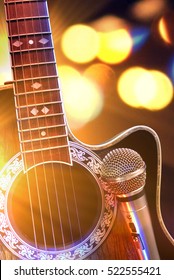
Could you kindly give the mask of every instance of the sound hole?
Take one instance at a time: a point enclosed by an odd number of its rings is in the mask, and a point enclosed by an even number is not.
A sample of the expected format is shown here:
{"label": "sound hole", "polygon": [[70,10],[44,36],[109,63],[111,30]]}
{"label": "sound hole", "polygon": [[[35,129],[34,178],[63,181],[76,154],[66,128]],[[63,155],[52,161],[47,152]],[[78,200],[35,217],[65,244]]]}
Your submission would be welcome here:
{"label": "sound hole", "polygon": [[53,250],[67,249],[84,240],[94,229],[99,221],[102,209],[102,197],[100,189],[95,179],[87,169],[76,163],[71,167],[64,164],[50,163],[33,168],[26,174],[20,173],[14,182],[9,192],[7,205],[9,220],[15,232],[28,244],[34,246],[38,249]]}

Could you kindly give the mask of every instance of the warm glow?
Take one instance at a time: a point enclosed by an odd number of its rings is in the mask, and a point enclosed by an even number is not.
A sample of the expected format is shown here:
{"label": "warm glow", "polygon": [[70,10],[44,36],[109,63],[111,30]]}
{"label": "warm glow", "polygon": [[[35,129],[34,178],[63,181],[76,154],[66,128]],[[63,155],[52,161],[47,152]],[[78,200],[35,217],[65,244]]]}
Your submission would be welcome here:
{"label": "warm glow", "polygon": [[95,83],[80,75],[80,73],[71,67],[67,66],[60,66],[59,69],[60,76],[62,87],[63,96],[66,114],[67,116],[68,122],[71,128],[75,129],[80,127],[84,125],[88,122],[96,118],[101,111],[103,107],[103,95],[98,87]]}
{"label": "warm glow", "polygon": [[107,32],[123,28],[127,28],[128,24],[124,19],[117,17],[113,15],[106,15],[98,19],[91,23],[93,28],[99,32]]}
{"label": "warm glow", "polygon": [[89,79],[95,82],[101,89],[105,96],[109,95],[109,93],[113,94],[113,89],[115,85],[115,73],[112,67],[106,64],[102,63],[97,63],[89,66],[84,72],[84,76]]}
{"label": "warm glow", "polygon": [[1,29],[0,32],[0,85],[2,85],[6,82],[10,80],[11,82],[12,78],[10,66],[10,56],[8,52],[8,38],[6,33],[1,32]]}
{"label": "warm glow", "polygon": [[129,55],[132,49],[132,45],[133,45],[132,39],[128,32],[124,29],[119,29],[114,31],[103,33],[99,33],[100,35],[100,47],[97,57],[102,61],[109,64],[116,64],[121,62],[125,60]]}
{"label": "warm glow", "polygon": [[63,35],[61,43],[62,49],[67,58],[75,62],[80,63],[86,63],[91,61],[95,58],[98,51],[99,45],[99,38],[97,32],[92,28],[86,25],[81,24],[77,24],[72,26],[67,29]]}
{"label": "warm glow", "polygon": [[163,73],[162,72],[153,70],[154,71],[150,71],[151,76],[152,75],[155,85],[155,90],[153,95],[149,102],[145,105],[146,108],[150,110],[160,110],[164,108],[171,103],[171,102],[173,98],[173,87],[172,83],[168,77]]}
{"label": "warm glow", "polygon": [[167,1],[163,0],[141,0],[137,2],[132,6],[131,11],[134,17],[138,19],[143,21],[147,21],[151,20],[155,18],[164,12],[166,7],[167,7]]}
{"label": "warm glow", "polygon": [[[149,99],[149,87],[150,87],[148,83],[146,83],[149,78],[151,78],[151,76],[144,68],[138,67],[132,67],[134,68],[130,68],[124,72],[123,73],[120,77],[118,83],[118,92],[122,100],[127,104],[133,107],[137,107],[137,108],[142,106],[141,102],[143,98],[147,100]],[[142,101],[145,102],[145,101],[146,100]]]}
{"label": "warm glow", "polygon": [[7,71],[4,71],[4,68],[0,67],[0,85],[3,85],[5,82],[10,81],[12,80],[12,76],[11,71],[7,69]]}
{"label": "warm glow", "polygon": [[162,18],[159,22],[159,30],[160,34],[164,41],[170,44],[171,43],[170,40],[167,30],[164,19]]}
{"label": "warm glow", "polygon": [[120,77],[118,83],[118,91],[121,98],[124,102],[130,106],[138,108],[145,108],[151,110],[160,110],[166,107],[171,101],[173,97],[173,87],[171,82],[167,76],[163,73],[158,71],[152,70],[154,71],[149,71],[143,68],[138,67],[134,67],[125,71]]}

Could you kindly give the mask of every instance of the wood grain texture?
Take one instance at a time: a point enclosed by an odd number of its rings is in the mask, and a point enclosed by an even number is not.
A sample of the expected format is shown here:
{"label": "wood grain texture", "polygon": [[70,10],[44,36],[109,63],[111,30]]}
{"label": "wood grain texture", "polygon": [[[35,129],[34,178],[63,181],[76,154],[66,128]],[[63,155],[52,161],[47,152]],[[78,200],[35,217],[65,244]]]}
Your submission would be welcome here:
{"label": "wood grain texture", "polygon": [[[122,216],[118,207],[118,210],[114,225],[110,233],[106,239],[103,243],[93,254],[88,257],[88,259],[99,259],[97,260],[106,259],[138,259],[138,255],[133,245],[132,240]],[[2,168],[4,163],[6,162],[19,151],[19,144],[17,138],[17,129],[16,125],[14,105],[13,98],[13,94],[12,90],[5,90],[0,93],[0,105],[1,109],[0,124],[0,160],[1,164],[0,168]],[[0,259],[5,260],[10,260],[17,259],[16,255],[15,257],[1,242],[0,247]]]}

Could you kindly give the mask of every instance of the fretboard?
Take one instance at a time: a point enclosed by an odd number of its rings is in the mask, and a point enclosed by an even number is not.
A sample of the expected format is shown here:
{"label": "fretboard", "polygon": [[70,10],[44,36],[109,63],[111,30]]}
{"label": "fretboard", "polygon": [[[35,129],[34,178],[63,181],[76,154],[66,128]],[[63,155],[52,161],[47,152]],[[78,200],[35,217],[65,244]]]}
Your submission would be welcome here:
{"label": "fretboard", "polygon": [[4,0],[7,20],[9,40],[12,69],[14,80],[14,92],[18,131],[21,151],[24,161],[24,167],[26,171],[33,166],[44,162],[57,161],[71,164],[71,158],[67,130],[61,95],[57,73],[56,63],[50,25],[48,10],[47,5],[47,1],[41,0],[26,0],[20,1]]}

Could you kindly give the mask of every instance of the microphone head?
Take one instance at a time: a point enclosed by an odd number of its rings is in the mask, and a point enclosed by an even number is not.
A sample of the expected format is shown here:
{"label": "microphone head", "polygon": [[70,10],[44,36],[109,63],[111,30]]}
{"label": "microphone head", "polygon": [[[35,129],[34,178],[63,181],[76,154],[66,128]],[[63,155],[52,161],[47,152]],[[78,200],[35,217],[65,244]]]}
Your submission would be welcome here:
{"label": "microphone head", "polygon": [[124,148],[120,148],[111,151],[104,157],[101,166],[101,177],[104,182],[103,188],[109,192],[114,193],[118,196],[128,196],[140,192],[143,188],[145,184],[146,176],[146,166],[143,160],[139,154],[132,149]]}

